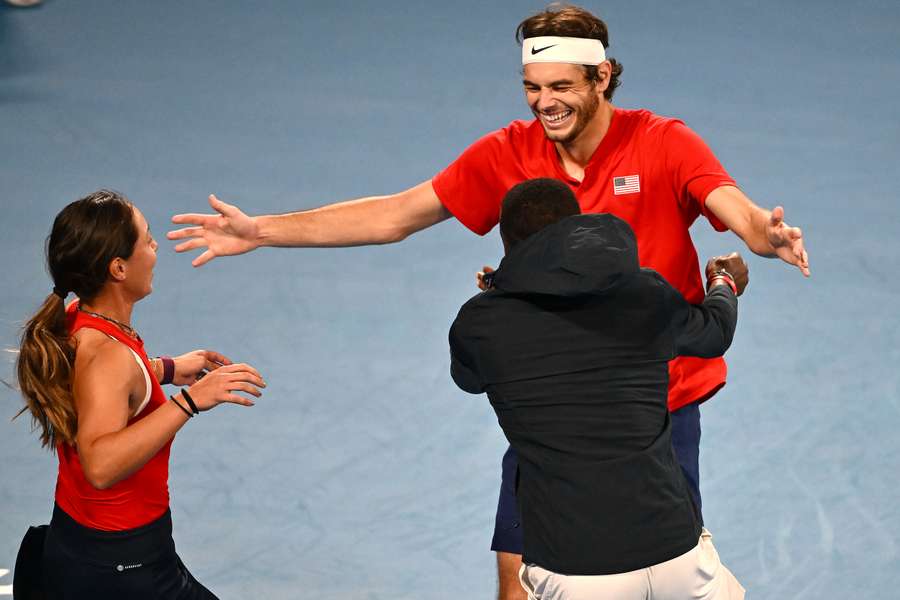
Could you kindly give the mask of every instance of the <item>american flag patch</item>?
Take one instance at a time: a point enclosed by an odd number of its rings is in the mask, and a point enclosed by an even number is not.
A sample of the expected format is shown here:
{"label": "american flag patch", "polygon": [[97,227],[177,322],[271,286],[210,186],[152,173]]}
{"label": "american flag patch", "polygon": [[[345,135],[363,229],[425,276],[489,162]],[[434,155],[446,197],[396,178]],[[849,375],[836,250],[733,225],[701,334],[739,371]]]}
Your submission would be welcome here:
{"label": "american flag patch", "polygon": [[627,176],[613,177],[614,193],[616,195],[628,194],[640,192],[640,184],[638,175],[631,175]]}

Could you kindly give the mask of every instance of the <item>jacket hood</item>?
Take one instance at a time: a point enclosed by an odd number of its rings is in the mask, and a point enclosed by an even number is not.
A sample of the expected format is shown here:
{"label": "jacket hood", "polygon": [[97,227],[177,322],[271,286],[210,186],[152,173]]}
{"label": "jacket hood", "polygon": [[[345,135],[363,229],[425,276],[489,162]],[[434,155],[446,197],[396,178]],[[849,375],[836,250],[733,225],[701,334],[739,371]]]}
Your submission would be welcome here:
{"label": "jacket hood", "polygon": [[638,259],[636,238],[630,226],[619,218],[607,213],[574,215],[553,224],[517,244],[502,260],[494,276],[494,288],[504,292],[569,297],[602,294],[614,288],[640,270]]}

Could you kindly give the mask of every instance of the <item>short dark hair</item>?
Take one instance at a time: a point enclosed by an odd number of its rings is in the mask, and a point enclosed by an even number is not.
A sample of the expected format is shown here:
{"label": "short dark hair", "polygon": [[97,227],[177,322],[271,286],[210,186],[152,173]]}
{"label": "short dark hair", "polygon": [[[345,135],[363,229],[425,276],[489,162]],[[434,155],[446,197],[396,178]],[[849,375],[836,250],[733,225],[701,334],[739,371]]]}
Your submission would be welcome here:
{"label": "short dark hair", "polygon": [[507,250],[542,229],[567,217],[580,214],[580,207],[574,194],[567,184],[555,179],[539,178],[524,181],[511,188],[503,199],[499,224],[501,237]]}
{"label": "short dark hair", "polygon": [[[526,38],[545,36],[574,37],[600,40],[604,48],[608,48],[609,44],[608,28],[605,22],[588,11],[578,6],[554,3],[542,11],[523,20],[516,29],[516,38],[520,45]],[[612,66],[610,82],[603,96],[609,101],[620,84],[619,77],[623,71],[623,65],[613,58],[607,58]],[[596,82],[600,79],[597,65],[581,65],[589,81]]]}

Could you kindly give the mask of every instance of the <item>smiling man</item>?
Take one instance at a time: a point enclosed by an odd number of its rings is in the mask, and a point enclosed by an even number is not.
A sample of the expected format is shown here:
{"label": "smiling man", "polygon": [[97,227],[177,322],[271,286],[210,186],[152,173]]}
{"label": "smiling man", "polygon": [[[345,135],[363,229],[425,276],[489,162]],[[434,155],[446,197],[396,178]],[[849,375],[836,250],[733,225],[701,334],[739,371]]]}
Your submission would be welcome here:
{"label": "smiling man", "polygon": [[[536,119],[516,121],[479,139],[432,179],[395,194],[363,198],[283,215],[250,216],[210,195],[210,204],[218,214],[182,214],[172,220],[189,226],[169,233],[169,239],[185,240],[176,246],[177,252],[206,248],[192,263],[197,267],[218,256],[241,254],[262,246],[326,247],[392,243],[453,216],[476,234],[485,235],[498,223],[501,202],[508,189],[525,180],[544,177],[562,180],[573,190],[583,213],[609,212],[626,221],[636,233],[641,266],[655,269],[692,304],[705,298],[697,254],[689,234],[689,226],[702,214],[718,231],[732,230],[756,254],[779,258],[808,275],[810,267],[800,231],[785,224],[781,206],[769,211],[756,206],[737,186],[701,138],[679,121],[640,110],[625,110],[611,103],[623,66],[605,54],[610,42],[606,24],[588,11],[575,6],[553,6],[521,22],[516,37],[521,42],[525,98]],[[699,474],[700,404],[725,384],[726,367],[723,359],[679,358],[671,362],[668,403],[672,416],[672,440],[699,512]],[[517,469],[515,453],[508,452],[503,461],[503,478],[492,549],[497,552],[501,599],[523,597],[516,574],[521,563],[522,533],[512,484]]]}

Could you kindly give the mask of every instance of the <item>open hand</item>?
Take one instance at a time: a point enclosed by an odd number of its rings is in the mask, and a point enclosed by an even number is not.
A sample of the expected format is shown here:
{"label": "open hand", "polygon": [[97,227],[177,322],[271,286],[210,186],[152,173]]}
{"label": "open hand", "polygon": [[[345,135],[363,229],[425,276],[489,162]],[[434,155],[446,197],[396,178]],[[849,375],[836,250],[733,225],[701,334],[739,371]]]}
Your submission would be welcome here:
{"label": "open hand", "polygon": [[772,210],[770,218],[766,226],[766,233],[768,241],[774,249],[777,256],[788,263],[797,266],[806,277],[810,275],[808,255],[804,247],[801,229],[797,227],[790,227],[784,220],[784,209],[778,205]]}
{"label": "open hand", "polygon": [[193,266],[198,267],[218,256],[239,255],[255,249],[260,245],[257,241],[259,230],[255,219],[245,214],[237,207],[221,201],[214,195],[209,195],[209,204],[219,214],[180,214],[173,216],[172,222],[178,224],[189,224],[193,226],[167,232],[167,238],[171,240],[188,239],[174,247],[178,253],[204,247],[207,249],[192,261]]}
{"label": "open hand", "polygon": [[266,384],[257,370],[251,366],[243,363],[237,363],[219,367],[188,388],[191,396],[200,411],[208,410],[221,403],[226,402],[240,404],[246,406],[253,406],[255,402],[234,392],[244,392],[255,397],[261,397],[260,388],[265,388]]}

